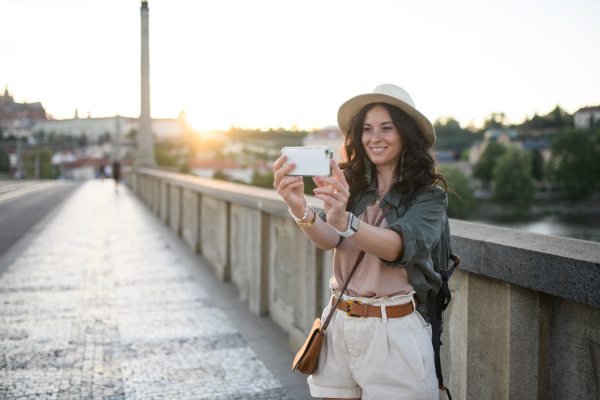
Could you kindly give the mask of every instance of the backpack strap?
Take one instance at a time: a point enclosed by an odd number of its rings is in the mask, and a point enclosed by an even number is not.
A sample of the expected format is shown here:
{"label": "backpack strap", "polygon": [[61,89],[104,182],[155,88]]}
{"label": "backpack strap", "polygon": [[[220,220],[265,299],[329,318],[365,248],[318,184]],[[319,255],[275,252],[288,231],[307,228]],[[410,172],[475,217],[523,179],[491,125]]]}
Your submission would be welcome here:
{"label": "backpack strap", "polygon": [[[460,260],[458,256],[450,254],[448,258],[453,261],[453,265],[449,268],[446,263],[445,269],[435,264],[434,265],[434,271],[442,276],[442,284],[440,289],[441,293],[434,295],[430,290],[427,301],[428,313],[432,330],[432,343],[434,351],[434,361],[439,390],[445,391],[449,400],[453,400],[449,389],[444,386],[441,365],[440,354],[442,326],[441,327],[442,313],[448,305],[451,299],[451,293],[448,285],[448,281],[454,270],[460,264]],[[416,199],[427,187],[423,187],[400,201],[404,206],[405,213],[408,211]]]}
{"label": "backpack strap", "polygon": [[[434,361],[437,379],[438,379],[438,385],[439,389],[445,391],[449,400],[453,400],[450,391],[444,386],[441,368],[440,352],[441,340],[441,327],[437,315],[436,298],[429,291],[428,296],[428,310],[430,318],[430,322],[432,329],[432,343],[434,350]],[[442,286],[447,286],[447,282],[443,282]]]}

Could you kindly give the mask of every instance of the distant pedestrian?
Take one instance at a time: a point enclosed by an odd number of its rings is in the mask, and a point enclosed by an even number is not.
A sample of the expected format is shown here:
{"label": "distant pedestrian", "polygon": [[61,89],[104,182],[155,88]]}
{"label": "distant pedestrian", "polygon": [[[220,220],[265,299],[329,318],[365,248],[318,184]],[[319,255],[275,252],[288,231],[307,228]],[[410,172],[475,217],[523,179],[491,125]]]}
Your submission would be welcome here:
{"label": "distant pedestrian", "polygon": [[98,168],[98,176],[100,179],[104,179],[105,177],[105,168],[104,164],[100,164]]}
{"label": "distant pedestrian", "polygon": [[118,192],[118,187],[121,180],[121,164],[119,160],[115,160],[112,165],[112,178],[114,179],[115,183],[115,192]]}
{"label": "distant pedestrian", "polygon": [[112,167],[110,163],[108,163],[105,167],[105,175],[107,178],[111,178],[112,176]]}

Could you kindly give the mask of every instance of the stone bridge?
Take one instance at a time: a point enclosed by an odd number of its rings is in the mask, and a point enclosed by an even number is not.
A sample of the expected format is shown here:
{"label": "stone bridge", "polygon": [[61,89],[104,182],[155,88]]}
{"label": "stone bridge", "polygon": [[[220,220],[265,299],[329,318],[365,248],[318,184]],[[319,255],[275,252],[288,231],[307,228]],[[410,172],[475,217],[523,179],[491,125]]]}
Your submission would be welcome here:
{"label": "stone bridge", "polygon": [[[445,328],[442,338],[442,361],[445,380],[455,399],[600,399],[600,243],[540,235],[451,219],[453,248],[463,261],[450,282],[453,300],[445,316]],[[285,205],[274,191],[260,188],[150,169],[139,168],[126,174],[129,185],[147,206],[194,250],[210,261],[219,279],[232,281],[238,288],[240,297],[255,315],[267,315],[289,334],[289,345],[296,350],[303,343],[315,317],[319,316],[329,297],[328,281],[332,273],[332,253],[319,250],[308,241],[290,217]],[[313,196],[308,203],[315,209],[321,209],[321,203]]]}

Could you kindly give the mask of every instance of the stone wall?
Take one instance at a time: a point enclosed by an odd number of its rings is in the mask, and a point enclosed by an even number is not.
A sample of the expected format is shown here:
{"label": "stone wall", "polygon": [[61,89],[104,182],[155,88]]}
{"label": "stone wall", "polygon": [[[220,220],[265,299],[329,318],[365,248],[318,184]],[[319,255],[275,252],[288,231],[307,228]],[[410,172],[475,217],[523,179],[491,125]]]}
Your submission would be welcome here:
{"label": "stone wall", "polygon": [[[538,235],[451,219],[453,246],[463,262],[450,281],[453,299],[445,317],[442,352],[442,361],[445,380],[455,399],[600,399],[600,243]],[[141,168],[128,174],[127,180],[140,199],[166,224],[192,248],[211,262],[218,278],[236,283],[240,296],[257,315],[267,315],[289,333],[290,344],[295,350],[302,345],[315,317],[319,316],[329,297],[328,281],[332,273],[332,253],[319,250],[308,241],[289,216],[285,205],[274,191],[192,176]],[[308,202],[316,209],[320,209],[320,202],[311,197]]]}

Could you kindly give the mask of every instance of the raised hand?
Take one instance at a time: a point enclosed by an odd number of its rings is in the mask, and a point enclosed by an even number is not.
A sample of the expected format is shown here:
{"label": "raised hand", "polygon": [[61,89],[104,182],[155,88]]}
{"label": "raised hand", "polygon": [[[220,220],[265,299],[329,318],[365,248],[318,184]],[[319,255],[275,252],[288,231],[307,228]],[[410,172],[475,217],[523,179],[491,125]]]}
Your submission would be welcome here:
{"label": "raised hand", "polygon": [[287,156],[284,155],[276,160],[273,165],[274,175],[274,181],[273,185],[277,192],[283,199],[294,215],[301,218],[305,212],[306,202],[304,192],[304,184],[301,176],[287,176],[295,167],[295,162],[284,166]]}
{"label": "raised hand", "polygon": [[333,159],[331,161],[333,174],[330,176],[322,176],[314,177],[313,180],[318,187],[314,190],[315,196],[323,201],[324,207],[327,217],[327,223],[341,231],[346,231],[348,224],[348,214],[346,209],[350,194],[348,185],[342,171]]}

